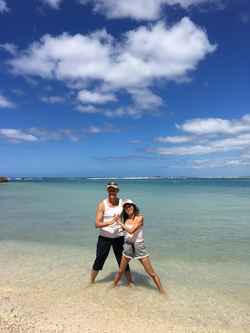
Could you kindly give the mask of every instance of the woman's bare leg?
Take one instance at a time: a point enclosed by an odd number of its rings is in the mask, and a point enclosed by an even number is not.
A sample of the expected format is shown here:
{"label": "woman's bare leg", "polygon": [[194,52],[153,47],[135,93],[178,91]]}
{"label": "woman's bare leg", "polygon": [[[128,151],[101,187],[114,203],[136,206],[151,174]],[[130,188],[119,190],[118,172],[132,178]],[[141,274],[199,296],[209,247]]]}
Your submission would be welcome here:
{"label": "woman's bare leg", "polygon": [[[112,285],[105,290],[108,291],[109,291],[118,283],[121,278],[122,274],[124,274],[125,270],[127,266],[127,265],[131,259],[129,258],[127,258],[122,255],[122,257],[120,267],[115,277],[114,281]],[[131,282],[129,282],[132,287],[133,287],[132,279],[131,278]]]}
{"label": "woman's bare leg", "polygon": [[149,257],[144,258],[140,259],[139,259],[142,264],[143,265],[145,270],[148,274],[150,276],[151,276],[154,281],[156,285],[160,291],[164,296],[164,298],[168,298],[169,297],[165,291],[164,291],[159,278],[155,271],[153,269],[150,262]]}

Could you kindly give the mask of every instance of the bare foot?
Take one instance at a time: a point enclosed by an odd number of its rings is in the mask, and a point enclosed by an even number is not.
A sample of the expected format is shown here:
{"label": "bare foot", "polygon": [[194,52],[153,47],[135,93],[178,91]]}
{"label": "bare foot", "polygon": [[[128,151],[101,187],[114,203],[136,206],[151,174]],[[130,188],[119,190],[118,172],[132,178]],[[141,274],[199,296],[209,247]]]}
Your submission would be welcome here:
{"label": "bare foot", "polygon": [[164,299],[169,299],[169,295],[165,292],[163,292]]}
{"label": "bare foot", "polygon": [[116,286],[112,285],[106,288],[106,292],[108,292],[114,288]]}
{"label": "bare foot", "polygon": [[130,285],[134,291],[139,291],[139,288],[137,287],[132,283],[130,283]]}
{"label": "bare foot", "polygon": [[84,290],[86,289],[92,285],[93,284],[89,283],[88,284],[81,286],[82,287],[79,289]]}

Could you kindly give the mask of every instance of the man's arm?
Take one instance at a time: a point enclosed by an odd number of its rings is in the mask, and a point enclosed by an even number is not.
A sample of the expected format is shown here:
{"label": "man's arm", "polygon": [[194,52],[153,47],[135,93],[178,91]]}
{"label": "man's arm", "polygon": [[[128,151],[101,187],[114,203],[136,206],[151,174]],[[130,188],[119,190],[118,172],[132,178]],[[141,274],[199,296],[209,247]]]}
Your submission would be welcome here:
{"label": "man's arm", "polygon": [[115,218],[113,219],[109,222],[102,222],[103,216],[105,209],[105,207],[104,202],[101,202],[98,206],[96,215],[95,224],[95,228],[103,228],[108,226],[114,223],[115,222]]}

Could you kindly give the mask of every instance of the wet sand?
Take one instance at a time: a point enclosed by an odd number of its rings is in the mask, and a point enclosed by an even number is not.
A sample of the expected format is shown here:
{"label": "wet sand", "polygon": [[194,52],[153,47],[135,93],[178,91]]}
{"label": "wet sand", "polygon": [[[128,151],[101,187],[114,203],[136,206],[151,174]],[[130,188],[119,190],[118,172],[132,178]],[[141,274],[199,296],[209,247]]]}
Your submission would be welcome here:
{"label": "wet sand", "polygon": [[[250,333],[250,314],[249,289],[230,290],[232,286],[223,281],[218,285],[211,280],[203,280],[201,273],[189,274],[184,266],[178,274],[164,266],[155,264],[155,268],[160,277],[165,291],[170,295],[170,299],[164,299],[163,295],[159,292],[151,278],[147,275],[139,262],[133,260],[132,267],[132,275],[134,283],[140,290],[135,291],[128,285],[124,276],[116,287],[107,293],[105,289],[111,285],[117,271],[117,266],[112,256],[107,260],[104,270],[98,274],[96,282],[86,289],[81,288],[89,281],[92,259],[88,251],[75,249],[71,246],[64,248],[58,248],[36,244],[31,244],[19,242],[0,242],[0,333],[80,333],[84,332],[99,333],[139,333],[164,333]],[[181,272],[186,272],[188,279],[184,279]]]}
{"label": "wet sand", "polygon": [[154,332],[185,333],[195,332],[200,333],[246,333],[250,331],[248,310],[235,313],[234,305],[230,310],[227,304],[224,308],[219,304],[214,304],[215,312],[211,314],[211,308],[208,304],[202,309],[196,308],[195,304],[189,304],[189,301],[172,299],[164,300],[161,294],[153,289],[134,292],[124,282],[120,287],[116,287],[109,293],[105,292],[103,287],[108,285],[102,282],[83,290],[80,287],[74,295],[67,295],[67,289],[64,296],[54,293],[49,294],[43,290],[35,289],[26,290],[5,285],[0,287],[0,333],[35,333],[39,332],[70,333],[90,332],[95,333],[114,333],[125,332],[134,333],[141,332],[150,333]]}

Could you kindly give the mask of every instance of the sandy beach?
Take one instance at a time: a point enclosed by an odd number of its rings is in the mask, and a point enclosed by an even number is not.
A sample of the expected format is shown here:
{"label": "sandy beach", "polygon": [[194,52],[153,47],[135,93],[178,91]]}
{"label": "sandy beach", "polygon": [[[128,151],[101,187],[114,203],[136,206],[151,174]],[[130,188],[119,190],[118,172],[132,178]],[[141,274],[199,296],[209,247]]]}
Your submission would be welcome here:
{"label": "sandy beach", "polygon": [[[102,193],[103,183],[95,183],[96,188],[93,192],[93,183],[86,181],[73,182],[69,181],[46,181],[42,182],[9,182],[5,193],[0,193],[2,206],[0,224],[0,333],[124,333],[166,333],[250,333],[249,243],[249,186],[244,182],[210,181],[185,183],[182,187],[176,186],[171,182],[147,182],[135,183],[132,189],[143,201],[141,209],[146,218],[144,236],[151,263],[161,280],[164,289],[171,297],[165,300],[138,260],[131,261],[131,270],[134,284],[140,289],[135,292],[123,277],[116,287],[109,292],[105,291],[112,283],[118,268],[114,255],[111,251],[104,268],[98,275],[94,284],[86,289],[81,288],[89,282],[91,268],[95,257],[96,243],[99,231],[94,228],[93,219],[96,208],[96,195]],[[157,215],[149,209],[152,195],[156,197],[158,192],[162,193],[162,201],[158,202]],[[166,216],[164,202],[169,202]]]}
{"label": "sandy beach", "polygon": [[[55,294],[49,295],[42,291],[33,289],[26,291],[16,288],[2,286],[0,292],[0,333],[34,333],[38,332],[71,333],[89,332],[94,333],[105,333],[128,332],[132,333],[141,332],[147,333],[151,332],[188,333],[194,332],[205,333],[217,333],[221,332],[244,333],[249,332],[249,313],[241,311],[237,316],[230,317],[230,309],[217,306],[216,314],[210,312],[209,308],[197,311],[195,304],[187,306],[182,302],[173,299],[163,300],[160,294],[151,290],[148,291],[148,303],[144,293],[140,291],[134,292],[125,284],[109,293],[105,292],[103,288],[106,283],[96,284],[86,290],[80,290],[73,297],[63,298]],[[158,298],[158,305],[160,297],[162,306],[154,306],[153,302]],[[102,290],[96,303],[96,292],[100,292],[100,287]],[[135,306],[130,308],[132,299],[138,299],[138,302],[132,302]],[[217,319],[217,325],[214,324],[214,315]],[[123,303],[124,295],[128,301]],[[233,315],[236,309],[231,309]],[[144,298],[145,303],[141,302]]]}

